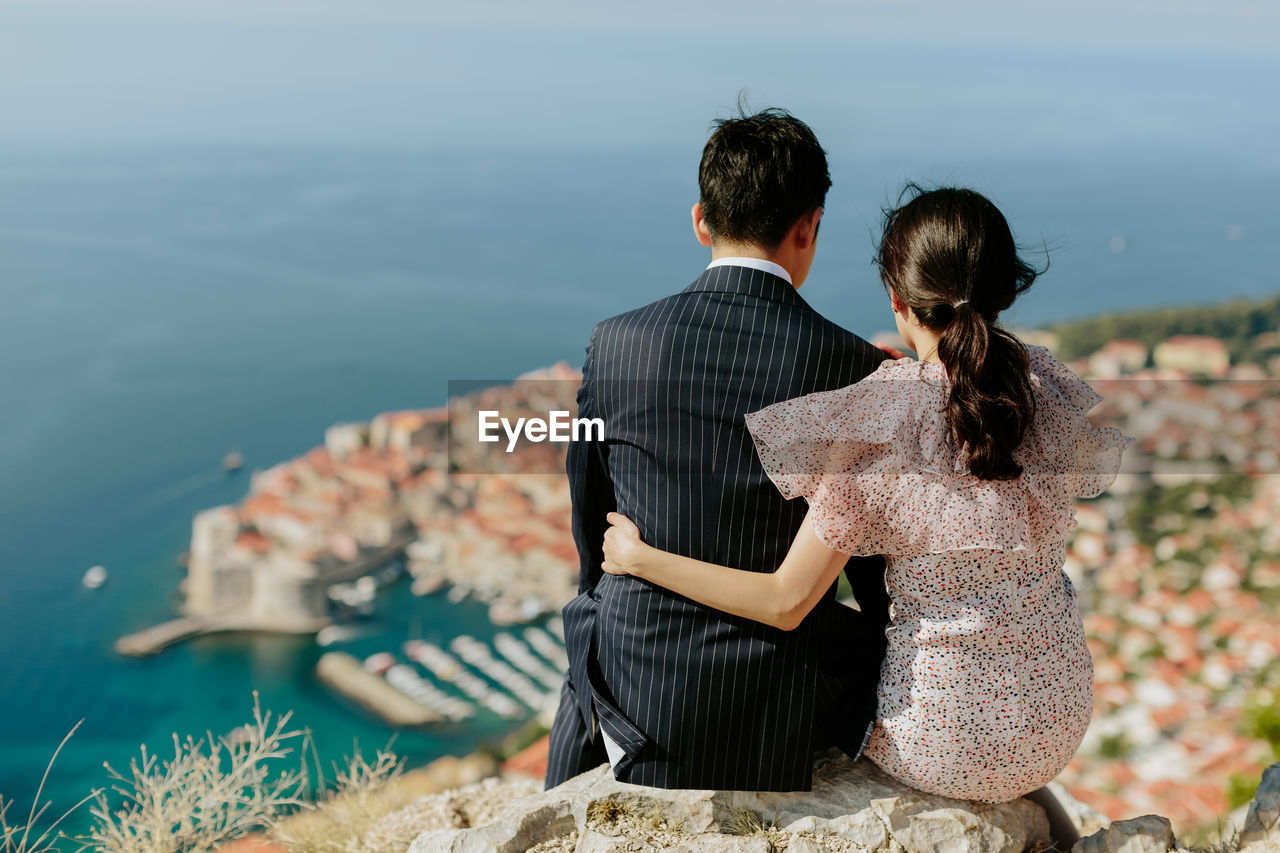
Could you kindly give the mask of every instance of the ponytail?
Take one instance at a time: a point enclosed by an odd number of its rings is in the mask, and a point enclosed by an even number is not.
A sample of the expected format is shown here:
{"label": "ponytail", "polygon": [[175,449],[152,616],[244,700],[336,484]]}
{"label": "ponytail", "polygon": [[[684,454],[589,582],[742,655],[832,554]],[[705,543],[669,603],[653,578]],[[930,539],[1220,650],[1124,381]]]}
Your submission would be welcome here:
{"label": "ponytail", "polygon": [[1014,479],[1023,472],[1013,456],[1034,416],[1034,399],[1029,373],[1029,361],[1025,347],[1017,338],[992,323],[968,302],[964,301],[955,306],[953,317],[940,338],[937,353],[947,372],[951,387],[946,406],[946,421],[956,447],[968,447],[970,472],[978,478],[991,480]]}
{"label": "ponytail", "polygon": [[949,188],[926,191],[909,183],[902,196],[914,195],[906,203],[885,212],[885,227],[876,258],[885,287],[909,306],[922,326],[940,333],[937,351],[951,385],[945,411],[946,424],[956,447],[968,449],[970,473],[983,480],[1015,479],[1023,472],[1013,458],[1033,419],[1035,407],[1027,350],[1022,342],[996,324],[996,317],[1033,284],[1039,272],[1021,259],[1006,220],[993,203],[973,190]]}

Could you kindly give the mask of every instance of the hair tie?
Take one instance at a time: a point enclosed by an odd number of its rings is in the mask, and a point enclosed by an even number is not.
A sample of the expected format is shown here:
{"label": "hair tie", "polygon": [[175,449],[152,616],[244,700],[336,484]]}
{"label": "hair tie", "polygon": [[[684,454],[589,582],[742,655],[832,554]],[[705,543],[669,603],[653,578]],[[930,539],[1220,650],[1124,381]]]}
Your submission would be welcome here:
{"label": "hair tie", "polygon": [[963,305],[969,304],[969,299],[962,299],[952,303],[953,309],[957,309]]}

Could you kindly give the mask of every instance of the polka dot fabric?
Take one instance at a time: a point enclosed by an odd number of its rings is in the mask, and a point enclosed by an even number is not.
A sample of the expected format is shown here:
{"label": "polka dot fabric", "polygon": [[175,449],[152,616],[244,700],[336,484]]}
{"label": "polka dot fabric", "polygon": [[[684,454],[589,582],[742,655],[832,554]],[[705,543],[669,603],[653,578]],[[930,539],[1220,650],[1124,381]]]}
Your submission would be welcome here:
{"label": "polka dot fabric", "polygon": [[807,498],[817,534],[831,547],[851,555],[884,554],[887,559],[886,585],[892,601],[887,653],[880,676],[878,720],[865,754],[892,776],[922,791],[958,798],[1003,803],[1052,781],[1072,757],[1090,720],[1093,674],[1074,589],[1062,570],[1066,541],[1075,527],[1073,497],[1093,497],[1112,484],[1129,438],[1115,429],[1094,427],[1086,415],[1101,399],[1087,384],[1040,347],[1028,347],[1037,414],[1015,457],[1025,470],[1015,481],[981,481],[968,473],[966,449],[953,447],[942,415],[949,387],[942,365],[905,359],[889,361],[856,385],[777,403],[746,417],[764,467],[785,496]]}

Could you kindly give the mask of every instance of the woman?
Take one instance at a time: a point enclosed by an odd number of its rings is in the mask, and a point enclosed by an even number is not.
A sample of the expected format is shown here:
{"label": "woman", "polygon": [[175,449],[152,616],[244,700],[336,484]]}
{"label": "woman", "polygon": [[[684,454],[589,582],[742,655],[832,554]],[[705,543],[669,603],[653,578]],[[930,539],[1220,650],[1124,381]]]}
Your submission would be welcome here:
{"label": "woman", "polygon": [[1055,777],[1070,760],[1088,725],[1092,703],[1092,668],[1073,587],[1062,570],[1066,540],[1075,526],[1073,498],[1096,496],[1112,482],[1129,439],[1114,429],[1095,428],[1086,417],[1099,395],[1041,347],[1028,347],[996,324],[997,317],[1031,286],[1038,273],[1019,258],[1006,219],[988,199],[967,189],[912,190],[915,197],[888,214],[877,260],[900,334],[921,359],[892,359],[856,385],[781,402],[746,416],[761,462],[785,497],[805,496],[810,509],[783,564],[772,574],[740,571],[666,553],[644,545],[630,519],[612,513],[604,549],[606,572],[636,576],[718,609],[789,630],[800,623],[835,581],[850,555],[885,554],[892,617],[879,685],[877,723],[865,753],[886,772],[916,789],[951,797],[1000,803],[1035,791]]}

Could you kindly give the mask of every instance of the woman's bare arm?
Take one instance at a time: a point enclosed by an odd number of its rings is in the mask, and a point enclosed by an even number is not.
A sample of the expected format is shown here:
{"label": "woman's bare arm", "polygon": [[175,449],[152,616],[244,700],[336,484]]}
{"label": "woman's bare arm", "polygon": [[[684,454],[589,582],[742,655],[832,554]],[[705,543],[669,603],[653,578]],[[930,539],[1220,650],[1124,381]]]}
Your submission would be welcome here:
{"label": "woman's bare arm", "polygon": [[831,549],[818,538],[807,514],[781,566],[769,573],[746,571],[705,562],[659,550],[641,541],[638,528],[626,516],[609,512],[608,519],[611,525],[604,538],[604,571],[615,575],[628,574],[644,579],[713,608],[789,631],[798,626],[831,586],[848,559],[848,555]]}

